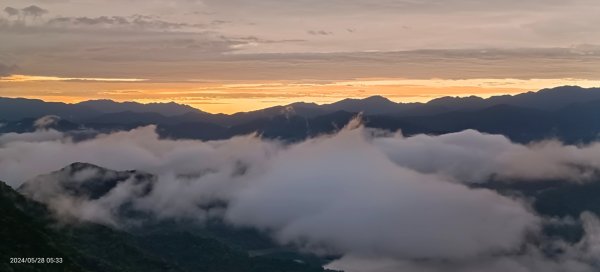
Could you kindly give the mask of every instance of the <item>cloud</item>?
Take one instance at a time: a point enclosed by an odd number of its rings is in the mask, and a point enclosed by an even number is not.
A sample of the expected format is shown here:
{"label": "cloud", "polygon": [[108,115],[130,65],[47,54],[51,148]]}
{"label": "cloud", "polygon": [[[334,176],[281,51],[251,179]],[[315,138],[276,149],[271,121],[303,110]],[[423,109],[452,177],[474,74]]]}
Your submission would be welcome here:
{"label": "cloud", "polygon": [[50,4],[55,3],[61,3],[70,2],[70,0],[33,0],[40,3],[43,3]]}
{"label": "cloud", "polygon": [[38,131],[30,133],[8,133],[0,134],[0,148],[10,143],[24,143],[43,142],[64,140],[65,136],[64,134],[55,130],[44,130],[42,131]]}
{"label": "cloud", "polygon": [[38,119],[34,122],[34,126],[38,129],[44,129],[57,124],[62,119],[58,116],[52,115],[47,115],[49,116],[44,116]]}
{"label": "cloud", "polygon": [[333,35],[334,33],[329,31],[321,30],[308,30],[307,33],[311,35],[318,36],[326,36]]}
{"label": "cloud", "polygon": [[437,173],[452,177],[460,182],[475,183],[483,183],[491,179],[502,180],[567,180],[581,182],[598,177],[600,169],[600,144],[595,142],[584,146],[564,145],[556,140],[549,140],[527,145],[515,144],[502,135],[491,135],[472,130],[467,130],[462,132],[446,134],[438,136],[418,135],[400,140],[396,138],[379,138],[374,140],[389,157],[393,161],[400,165],[425,173]]}
{"label": "cloud", "polygon": [[[65,77],[115,77],[120,74],[130,78],[194,79],[200,77],[210,80],[268,79],[273,80],[375,78],[572,78],[599,79],[598,50],[584,54],[568,54],[571,45],[587,43],[598,44],[597,21],[598,6],[596,1],[582,0],[556,1],[503,1],[499,3],[456,0],[449,4],[433,1],[324,1],[303,0],[291,3],[271,0],[249,1],[97,1],[72,1],[67,4],[55,0],[43,5],[59,17],[49,17],[26,24],[18,23],[11,17],[0,22],[0,34],[4,37],[0,52],[9,52],[17,59],[26,59],[31,64],[23,70],[28,75],[55,75]],[[398,53],[434,47],[440,51]],[[242,37],[257,37],[259,41],[242,41]],[[9,0],[6,5],[17,6],[20,1]],[[307,31],[317,35],[309,40]],[[182,40],[195,42],[189,44],[176,42]],[[289,41],[284,43],[274,43],[265,41]],[[488,48],[504,48],[502,52]],[[507,48],[534,48],[526,50]],[[38,35],[50,32],[54,35]]]}
{"label": "cloud", "polygon": [[[413,170],[423,174],[440,175],[461,183],[479,183],[491,180],[538,180],[559,179],[577,182],[584,182],[596,176],[600,167],[600,144],[595,142],[582,146],[564,145],[554,140],[543,141],[527,145],[513,143],[504,136],[487,134],[472,130],[467,130],[460,132],[436,136],[420,135],[404,137],[400,134],[386,134],[382,136],[364,136],[371,147],[379,150],[392,162],[401,167]],[[63,148],[68,151],[64,156],[58,156],[48,167],[33,167],[35,172],[21,171],[17,168],[6,168],[4,179],[18,183],[43,173],[58,169],[74,161],[84,161],[119,170],[125,167],[144,170],[159,174],[168,166],[161,165],[168,162],[173,158],[156,155],[157,151],[149,146],[162,147],[167,150],[184,145],[195,145],[209,147],[215,145],[222,146],[221,142],[177,141],[163,140],[158,139],[152,126],[129,131],[99,136],[92,140],[74,144],[66,135],[61,141],[37,142],[38,147],[31,145],[21,146],[17,141],[13,141],[16,146],[4,147],[1,152],[12,152],[23,161],[28,161],[29,157],[36,153],[54,155],[55,150]],[[55,116],[47,116],[35,121],[39,131],[29,134],[40,135],[47,132],[44,128],[58,121]],[[271,146],[272,149],[279,150],[275,143],[248,136],[225,141],[225,143],[235,143],[243,139],[258,143],[260,147]],[[124,157],[123,161],[111,159],[110,153],[121,154],[121,148],[135,151]],[[99,153],[106,156],[95,156],[96,152],[83,152],[89,149],[91,151],[99,145],[109,146]],[[52,145],[57,145],[49,152],[36,152],[37,147],[41,151]],[[30,135],[13,133],[0,136],[5,138],[9,135]],[[141,160],[136,157],[141,155]],[[38,161],[33,158],[32,162]],[[178,153],[167,153],[174,155]]]}
{"label": "cloud", "polygon": [[[313,251],[340,254],[350,253],[365,256],[386,256],[398,258],[470,258],[482,254],[489,254],[516,250],[523,241],[526,230],[536,225],[536,218],[527,212],[521,204],[486,190],[474,190],[462,185],[452,183],[438,176],[420,174],[410,169],[397,167],[381,150],[365,139],[364,130],[344,130],[333,137],[320,138],[296,145],[277,155],[269,165],[268,171],[257,179],[256,184],[231,200],[225,218],[238,225],[250,226],[273,231],[276,238],[281,242],[301,245]],[[509,220],[512,224],[505,224],[501,220]],[[414,211],[427,211],[422,214]]]}
{"label": "cloud", "polygon": [[1,63],[0,64],[0,77],[7,76],[11,75],[17,68],[17,66],[15,65],[9,65]]}
{"label": "cloud", "polygon": [[25,16],[31,16],[35,18],[39,17],[49,12],[49,11],[40,7],[35,5],[32,5],[21,9],[22,14]]}
{"label": "cloud", "polygon": [[[398,257],[435,258],[457,258],[474,256],[478,254],[516,250],[522,242],[525,233],[537,225],[537,219],[519,203],[487,190],[476,190],[451,182],[440,176],[423,174],[396,165],[373,143],[369,131],[362,128],[344,130],[338,134],[319,138],[288,147],[251,136],[213,142],[160,140],[151,126],[127,132],[120,132],[77,143],[70,140],[39,142],[7,142],[0,151],[2,179],[14,182],[28,179],[39,173],[49,172],[75,161],[89,162],[117,170],[138,169],[159,175],[157,183],[149,195],[136,201],[137,207],[161,217],[204,217],[201,205],[220,200],[229,204],[224,217],[233,224],[271,230],[280,242],[300,245],[314,251],[339,253],[356,252],[365,255],[375,254]],[[86,207],[86,218],[92,218],[88,210],[102,210],[101,214],[110,214],[119,201],[105,201],[101,198],[79,207]],[[425,214],[414,214],[414,209],[430,211]],[[490,224],[478,224],[482,219]],[[113,217],[103,222],[115,221]],[[271,205],[280,202],[287,205]],[[52,206],[59,211],[61,206]],[[352,234],[355,239],[346,239]]]}
{"label": "cloud", "polygon": [[329,264],[327,268],[342,270],[348,272],[395,272],[399,271],[412,272],[475,272],[479,271],[494,272],[514,271],[525,272],[562,272],[566,271],[589,272],[598,271],[598,251],[600,228],[600,219],[591,213],[585,212],[581,216],[584,228],[584,235],[581,241],[573,245],[566,244],[560,241],[549,240],[545,246],[564,253],[553,258],[548,256],[538,248],[529,246],[525,248],[521,254],[505,256],[482,256],[478,258],[455,261],[440,261],[404,260],[385,258],[366,258],[358,256],[346,256]]}
{"label": "cloud", "polygon": [[167,21],[154,18],[150,16],[136,15],[126,17],[124,16],[110,16],[88,17],[59,17],[53,18],[47,21],[47,24],[51,26],[66,27],[109,27],[118,28],[141,29],[159,30],[182,29],[205,29],[207,25],[197,24],[193,24]]}
{"label": "cloud", "polygon": [[[366,271],[465,271],[593,271],[590,265],[596,261],[598,220],[593,215],[584,213],[581,218],[587,235],[579,244],[571,245],[544,236],[539,230],[545,219],[531,212],[526,200],[506,197],[490,190],[472,188],[465,184],[500,177],[534,181],[542,178],[565,177],[578,183],[588,177],[588,173],[574,170],[584,166],[597,169],[598,153],[595,146],[565,146],[553,141],[528,146],[512,143],[502,136],[469,131],[438,136],[419,135],[411,137],[363,128],[355,123],[336,134],[323,136],[289,145],[251,135],[219,141],[176,140],[160,139],[152,126],[104,135],[77,143],[67,137],[46,139],[21,133],[0,145],[0,178],[15,186],[40,174],[56,170],[76,161],[87,162],[117,170],[137,169],[156,175],[150,190],[143,182],[130,176],[122,179],[106,193],[96,197],[66,193],[60,182],[68,180],[75,183],[107,178],[106,172],[87,169],[66,170],[67,176],[45,176],[24,192],[49,205],[59,216],[123,227],[132,222],[118,212],[125,205],[160,219],[175,218],[195,219],[200,222],[209,217],[218,217],[235,226],[251,227],[264,231],[283,244],[291,244],[312,252],[343,255],[331,266]],[[552,248],[560,248],[562,253],[550,258],[545,252],[546,243]],[[33,135],[45,135],[43,129]]]}
{"label": "cloud", "polygon": [[[187,23],[169,20],[164,20],[149,16],[135,15],[131,16],[65,17],[58,17],[25,22],[19,18],[13,20],[0,18],[0,32],[4,39],[0,47],[0,51],[14,52],[13,58],[34,57],[40,52],[44,52],[45,57],[60,63],[62,68],[57,70],[56,66],[51,72],[44,69],[45,62],[32,61],[37,64],[30,68],[37,71],[23,71],[24,74],[40,75],[73,75],[73,71],[65,73],[61,69],[75,69],[91,76],[87,78],[98,78],[98,75],[110,75],[108,78],[123,78],[124,71],[115,68],[114,62],[119,62],[132,64],[140,62],[179,66],[179,63],[211,59],[230,52],[236,51],[245,46],[259,42],[281,42],[272,40],[249,39],[245,36],[224,35],[211,30],[211,26],[198,23]],[[52,51],[45,51],[51,45],[56,45]],[[98,64],[90,66],[81,61]],[[97,67],[85,70],[80,67]],[[52,35],[38,35],[42,33],[52,33]],[[75,60],[80,64],[72,65]],[[108,69],[104,65],[113,67]],[[84,61],[81,56],[86,56]]]}
{"label": "cloud", "polygon": [[[27,183],[21,190],[34,200],[45,203],[61,218],[67,221],[72,220],[76,222],[95,222],[116,227],[121,227],[124,221],[116,217],[123,204],[140,197],[147,193],[152,187],[155,179],[147,174],[134,171],[124,172],[117,172],[85,164],[75,163],[59,171],[37,177]],[[114,185],[111,189],[110,184]]]}
{"label": "cloud", "polygon": [[4,11],[8,16],[18,16],[20,14],[20,10],[16,8],[12,7],[6,7],[5,6]]}
{"label": "cloud", "polygon": [[[36,142],[41,143],[55,141],[63,141],[69,139],[67,135],[63,134],[63,133],[50,128],[52,126],[56,124],[60,121],[60,117],[51,115],[45,116],[34,121],[34,126],[37,130],[33,132],[21,133],[16,133],[12,132],[0,134],[0,151],[6,145],[13,143],[34,143]],[[0,127],[1,127],[5,124],[1,124]]]}

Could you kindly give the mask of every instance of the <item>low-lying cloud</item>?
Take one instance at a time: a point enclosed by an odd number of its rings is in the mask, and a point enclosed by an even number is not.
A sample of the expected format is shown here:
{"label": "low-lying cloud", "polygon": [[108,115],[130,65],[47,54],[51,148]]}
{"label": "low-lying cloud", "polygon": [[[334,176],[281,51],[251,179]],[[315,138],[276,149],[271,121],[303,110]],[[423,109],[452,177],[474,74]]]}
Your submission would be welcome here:
{"label": "low-lying cloud", "polygon": [[[118,214],[119,207],[128,202],[134,208],[160,218],[204,219],[215,215],[233,226],[253,227],[271,234],[281,244],[293,244],[311,252],[343,255],[330,266],[358,271],[480,271],[488,266],[493,271],[592,271],[598,248],[598,219],[592,214],[582,214],[586,235],[579,245],[570,245],[552,240],[552,246],[563,248],[564,254],[552,259],[545,256],[536,241],[544,240],[540,228],[545,219],[531,210],[526,199],[510,198],[491,190],[471,188],[470,184],[491,180],[504,181],[516,180],[533,182],[544,179],[562,179],[566,182],[588,182],[600,168],[599,146],[595,143],[587,146],[566,146],[552,140],[531,145],[514,144],[503,136],[483,134],[472,130],[438,136],[419,135],[411,137],[369,129],[353,124],[333,135],[327,135],[289,145],[251,135],[218,141],[174,140],[159,138],[153,126],[98,136],[89,140],[75,142],[59,132],[42,129],[34,133],[0,135],[0,178],[15,187],[36,176],[59,169],[73,162],[85,162],[116,170],[136,169],[157,175],[150,191],[141,183],[132,178],[120,182],[108,193],[98,198],[65,195],[56,179],[45,180],[24,191],[29,195],[48,204],[58,215],[122,227],[129,221]],[[80,181],[97,172],[75,173]],[[226,204],[210,210],[206,207],[215,202]]]}
{"label": "low-lying cloud", "polygon": [[348,255],[329,264],[329,268],[342,270],[348,272],[360,272],[364,271],[375,272],[395,272],[399,271],[416,272],[503,272],[507,271],[534,272],[542,271],[547,272],[587,272],[598,271],[598,252],[600,229],[600,221],[597,216],[586,212],[581,215],[585,235],[580,242],[571,245],[558,241],[548,241],[546,245],[564,253],[550,258],[537,247],[528,246],[524,247],[522,253],[504,256],[482,256],[478,258],[458,260],[430,261],[382,258],[366,258],[359,256]]}
{"label": "low-lying cloud", "polygon": [[508,181],[513,180],[565,180],[577,182],[583,182],[597,177],[600,169],[600,144],[595,142],[585,146],[565,145],[555,140],[549,140],[525,145],[513,143],[504,136],[484,134],[474,130],[465,131],[437,136],[419,135],[405,138],[399,137],[383,137],[374,139],[375,144],[388,155],[390,159],[400,165],[425,173],[435,173],[452,177],[460,182],[471,183],[483,183],[493,179]]}

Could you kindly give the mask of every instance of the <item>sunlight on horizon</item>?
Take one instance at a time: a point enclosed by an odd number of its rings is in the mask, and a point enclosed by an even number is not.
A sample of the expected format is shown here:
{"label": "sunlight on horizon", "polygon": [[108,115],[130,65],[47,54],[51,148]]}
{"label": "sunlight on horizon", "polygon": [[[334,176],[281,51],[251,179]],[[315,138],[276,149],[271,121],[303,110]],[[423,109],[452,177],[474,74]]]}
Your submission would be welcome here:
{"label": "sunlight on horizon", "polygon": [[131,101],[143,103],[174,102],[191,106],[210,113],[231,113],[256,110],[279,105],[285,105],[297,102],[324,104],[331,103],[347,98],[359,99],[377,95],[383,96],[395,102],[411,103],[416,102],[426,102],[439,97],[450,96],[456,97],[477,96],[484,98],[498,95],[515,94],[566,85],[577,85],[583,87],[600,87],[600,81],[568,78],[562,79],[435,79],[367,78],[333,81],[231,81],[222,83],[206,81],[183,81],[175,82],[145,81],[137,79],[91,78],[85,79],[15,75],[1,78],[3,96],[41,99],[45,101],[75,103],[87,100],[102,99],[109,99],[120,102]]}

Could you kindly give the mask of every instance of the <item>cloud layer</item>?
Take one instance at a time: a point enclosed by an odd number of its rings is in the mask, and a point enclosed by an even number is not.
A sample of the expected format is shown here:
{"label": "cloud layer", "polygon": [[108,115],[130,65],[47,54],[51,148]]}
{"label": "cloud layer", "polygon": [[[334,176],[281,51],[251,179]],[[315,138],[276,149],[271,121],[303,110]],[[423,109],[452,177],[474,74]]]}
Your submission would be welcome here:
{"label": "cloud layer", "polygon": [[[565,78],[598,79],[598,29],[593,26],[599,23],[596,15],[600,7],[596,1],[586,0],[548,1],[527,0],[523,1],[483,2],[464,0],[456,0],[449,4],[435,0],[419,1],[322,1],[304,0],[293,3],[269,0],[249,1],[104,1],[32,1],[8,0],[3,2],[0,33],[4,37],[0,50],[11,54],[0,54],[0,61],[14,63],[20,66],[25,74],[68,77],[108,78],[112,77],[141,78],[168,80],[197,79],[254,79],[283,80],[316,79],[335,80],[372,77],[419,78],[446,78],[459,76],[463,78]],[[489,53],[491,48],[516,50],[516,56]],[[556,47],[567,52],[566,57],[557,56]],[[422,49],[438,49],[442,53],[430,54]],[[349,65],[345,62],[361,61],[361,65]],[[395,52],[412,51],[406,56]],[[514,48],[534,48],[526,50]]]}
{"label": "cloud layer", "polygon": [[[494,271],[593,271],[589,263],[596,262],[598,219],[589,213],[582,216],[587,236],[576,246],[553,240],[544,242],[564,249],[558,258],[547,258],[535,241],[542,238],[540,228],[545,219],[531,211],[525,199],[509,198],[487,189],[473,189],[468,184],[491,180],[533,182],[543,179],[563,179],[567,182],[586,182],[594,175],[600,161],[596,144],[582,147],[568,146],[552,141],[527,146],[511,143],[505,137],[469,131],[439,136],[420,135],[412,137],[363,128],[355,122],[336,134],[326,135],[291,145],[265,140],[253,135],[211,142],[160,139],[152,126],[100,136],[81,142],[74,142],[58,132],[43,129],[31,134],[0,134],[0,178],[15,186],[37,175],[56,170],[76,161],[87,162],[117,170],[137,169],[157,175],[150,189],[134,178],[125,179],[104,195],[96,198],[69,195],[60,187],[59,178],[49,176],[24,191],[34,198],[47,203],[58,215],[121,227],[128,224],[128,218],[120,218],[119,209],[127,202],[134,208],[160,218],[182,218],[203,220],[214,215],[235,226],[253,227],[265,231],[282,244],[291,244],[315,253],[339,254],[345,256],[330,266],[359,271],[478,271],[484,268]],[[68,174],[75,184],[91,178],[105,178],[106,173],[88,170]]]}

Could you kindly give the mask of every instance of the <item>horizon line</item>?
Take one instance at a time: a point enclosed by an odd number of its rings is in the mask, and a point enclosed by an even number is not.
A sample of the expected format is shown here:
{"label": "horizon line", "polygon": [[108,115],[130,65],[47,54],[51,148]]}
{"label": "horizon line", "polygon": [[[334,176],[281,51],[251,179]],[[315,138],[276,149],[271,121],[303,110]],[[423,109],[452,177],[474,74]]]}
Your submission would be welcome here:
{"label": "horizon line", "polygon": [[463,99],[466,98],[477,98],[483,100],[490,99],[496,97],[510,96],[511,97],[529,93],[537,93],[541,91],[572,87],[586,90],[600,89],[600,85],[597,87],[583,87],[576,85],[562,85],[559,86],[544,88],[536,90],[525,90],[521,92],[512,94],[492,95],[485,97],[479,96],[474,94],[462,96],[458,95],[453,96],[449,95],[435,97],[425,102],[397,102],[383,95],[373,95],[360,98],[353,98],[349,97],[328,103],[322,103],[299,101],[293,102],[288,104],[284,104],[262,108],[256,110],[232,112],[233,113],[213,112],[209,112],[197,107],[185,103],[177,102],[173,100],[169,100],[153,102],[142,102],[134,100],[115,100],[107,98],[91,99],[83,100],[76,102],[52,101],[39,98],[35,98],[18,96],[14,97],[6,96],[0,96],[0,99],[12,99],[35,100],[41,101],[45,103],[60,103],[68,105],[75,105],[87,102],[98,101],[108,101],[119,104],[134,103],[142,105],[165,104],[174,104],[182,106],[186,106],[205,113],[231,115],[265,110],[271,108],[289,106],[295,104],[310,104],[320,106],[330,105],[347,100],[354,100],[359,101],[379,97],[393,103],[401,105],[420,104],[427,104],[433,101],[445,98]]}

